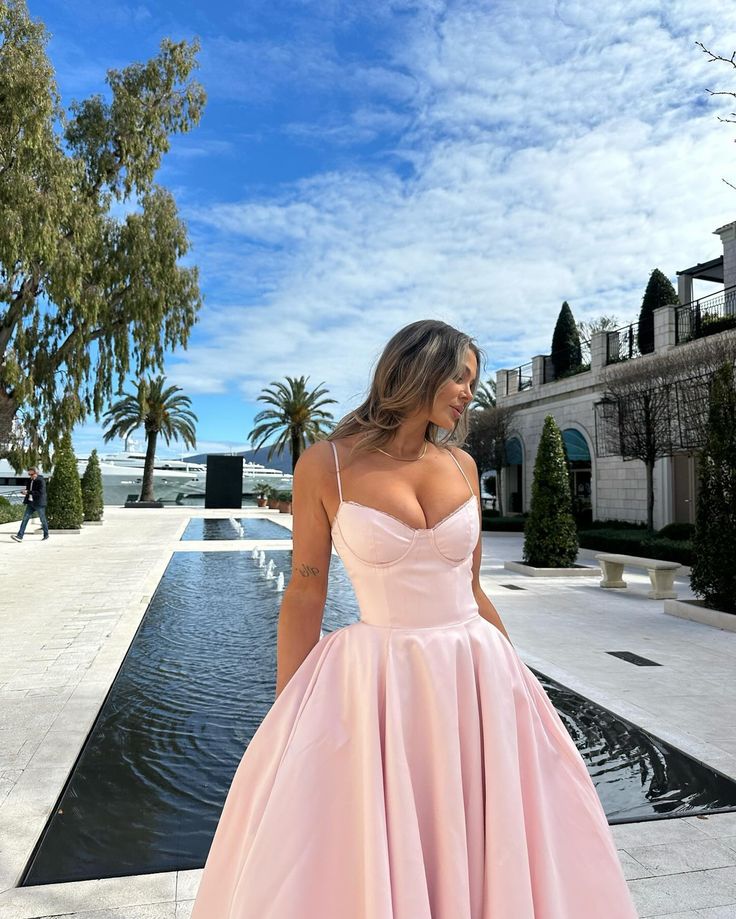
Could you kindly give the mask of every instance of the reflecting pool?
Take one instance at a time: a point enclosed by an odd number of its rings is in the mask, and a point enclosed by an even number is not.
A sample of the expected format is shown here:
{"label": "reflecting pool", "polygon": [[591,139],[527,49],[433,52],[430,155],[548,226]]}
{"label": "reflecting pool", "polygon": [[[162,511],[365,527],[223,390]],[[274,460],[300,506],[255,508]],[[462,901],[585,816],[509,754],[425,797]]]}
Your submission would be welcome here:
{"label": "reflecting pool", "polygon": [[181,538],[183,541],[194,540],[203,540],[280,539],[291,540],[292,534],[290,529],[270,519],[258,517],[230,518],[217,518],[195,517],[190,520]]}

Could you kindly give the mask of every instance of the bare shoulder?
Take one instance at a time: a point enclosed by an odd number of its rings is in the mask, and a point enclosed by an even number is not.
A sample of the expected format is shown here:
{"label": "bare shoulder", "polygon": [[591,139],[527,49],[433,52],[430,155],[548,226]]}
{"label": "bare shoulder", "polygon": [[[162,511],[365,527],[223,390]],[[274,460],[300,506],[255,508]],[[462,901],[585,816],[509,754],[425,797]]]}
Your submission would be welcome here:
{"label": "bare shoulder", "polygon": [[448,447],[452,452],[453,456],[457,459],[466,475],[473,481],[472,475],[477,481],[478,475],[477,465],[471,454],[457,446],[453,445]]}
{"label": "bare shoulder", "polygon": [[334,455],[330,443],[326,440],[322,440],[309,445],[300,455],[294,469],[294,486],[298,488],[305,485],[312,489],[322,483],[334,469]]}
{"label": "bare shoulder", "polygon": [[333,454],[332,448],[329,441],[325,440],[320,440],[310,445],[301,453],[296,465],[297,467],[301,464],[305,469],[312,470],[324,466],[327,459],[331,458]]}

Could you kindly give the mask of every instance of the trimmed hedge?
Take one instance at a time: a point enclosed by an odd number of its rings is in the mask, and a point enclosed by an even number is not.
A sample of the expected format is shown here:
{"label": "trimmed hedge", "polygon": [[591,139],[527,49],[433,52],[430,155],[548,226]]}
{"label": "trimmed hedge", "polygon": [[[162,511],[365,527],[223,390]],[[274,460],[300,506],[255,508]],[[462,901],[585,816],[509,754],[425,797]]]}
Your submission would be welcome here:
{"label": "trimmed hedge", "polygon": [[692,566],[694,559],[694,552],[692,540],[676,540],[657,537],[643,540],[642,546],[645,557],[678,562],[683,565]]}
{"label": "trimmed hedge", "polygon": [[580,548],[595,549],[602,551],[636,555],[641,554],[640,550],[641,544],[647,535],[647,530],[624,530],[600,528],[592,530],[583,530],[578,533]]}
{"label": "trimmed hedge", "polygon": [[593,520],[589,525],[579,528],[586,531],[596,529],[603,529],[615,531],[639,531],[646,530],[646,523],[642,522],[635,522],[623,520],[611,519]]}
{"label": "trimmed hedge", "polygon": [[600,528],[578,532],[580,548],[623,554],[632,555],[676,562],[689,566],[693,563],[693,548],[691,540],[676,540],[649,535],[645,529],[625,530]]}
{"label": "trimmed hedge", "polygon": [[5,498],[0,498],[0,524],[3,524],[22,520],[24,512],[24,506],[20,504],[18,505],[11,505]]}
{"label": "trimmed hedge", "polygon": [[686,523],[671,523],[659,530],[657,534],[657,538],[665,538],[671,540],[692,540],[695,532],[695,528],[694,524]]}
{"label": "trimmed hedge", "polygon": [[484,511],[482,517],[482,529],[492,531],[523,532],[525,523],[525,516],[516,516],[506,517]]}
{"label": "trimmed hedge", "polygon": [[731,329],[736,328],[736,317],[732,316],[712,316],[704,315],[701,319],[699,328],[695,332],[693,337],[698,338],[707,336]]}

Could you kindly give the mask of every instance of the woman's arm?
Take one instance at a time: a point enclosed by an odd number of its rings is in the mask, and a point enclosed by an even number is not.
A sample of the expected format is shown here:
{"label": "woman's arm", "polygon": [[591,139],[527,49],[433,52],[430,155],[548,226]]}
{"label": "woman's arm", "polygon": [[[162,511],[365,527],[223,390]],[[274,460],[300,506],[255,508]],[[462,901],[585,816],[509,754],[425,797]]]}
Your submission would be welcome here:
{"label": "woman's arm", "polygon": [[289,584],[284,592],[277,626],[277,665],[276,696],[277,698],[319,639],[326,597],[331,549],[330,524],[322,502],[321,496],[326,483],[326,450],[332,456],[331,448],[327,442],[320,442],[309,447],[300,457],[295,467],[292,488],[293,531],[292,536],[292,570]]}
{"label": "woman's arm", "polygon": [[480,529],[479,537],[473,553],[472,574],[472,587],[474,596],[478,605],[480,615],[499,629],[511,643],[511,640],[496,609],[481,587],[480,582],[480,572],[482,553],[482,509],[481,505],[479,477],[475,461],[469,453],[458,448],[454,448],[455,453],[478,498],[478,509]]}

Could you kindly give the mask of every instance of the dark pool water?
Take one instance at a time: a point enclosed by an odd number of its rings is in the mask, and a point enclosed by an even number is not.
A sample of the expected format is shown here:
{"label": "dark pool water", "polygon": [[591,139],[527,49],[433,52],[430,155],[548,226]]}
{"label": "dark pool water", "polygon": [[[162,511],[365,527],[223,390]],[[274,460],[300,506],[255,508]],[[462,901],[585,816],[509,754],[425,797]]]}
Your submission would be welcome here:
{"label": "dark pool water", "polygon": [[291,530],[269,519],[253,517],[237,518],[206,518],[198,517],[191,519],[184,532],[181,539],[185,541],[192,540],[203,540],[280,539],[291,539]]}
{"label": "dark pool water", "polygon": [[[31,858],[21,886],[202,867],[234,772],[253,734],[273,702],[275,682],[275,635],[281,595],[247,552],[194,552],[174,553],[67,784]],[[555,705],[587,765],[610,823],[617,823],[736,809],[736,783],[534,671]],[[333,555],[323,633],[357,622],[359,612],[342,562]],[[281,550],[266,552],[288,583],[292,552]]]}

